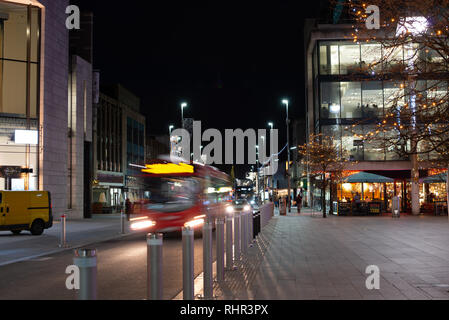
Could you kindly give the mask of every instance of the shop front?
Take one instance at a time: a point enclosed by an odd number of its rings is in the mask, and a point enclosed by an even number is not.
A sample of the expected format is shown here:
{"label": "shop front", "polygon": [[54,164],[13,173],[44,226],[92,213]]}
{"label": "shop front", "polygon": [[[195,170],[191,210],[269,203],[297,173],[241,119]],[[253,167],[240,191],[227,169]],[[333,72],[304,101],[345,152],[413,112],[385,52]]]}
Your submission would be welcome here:
{"label": "shop front", "polygon": [[[410,171],[401,173],[402,177],[396,172],[391,173],[384,171],[370,174],[383,174],[384,181],[374,182],[362,182],[348,181],[348,178],[361,172],[348,171],[343,174],[343,179],[336,187],[336,195],[333,196],[334,202],[338,202],[338,213],[341,215],[357,214],[362,215],[375,215],[385,213],[391,213],[392,200],[397,195],[400,199],[402,212],[411,213],[411,192]],[[445,178],[431,179],[424,177],[435,171],[432,170],[420,172],[419,199],[421,207],[421,213],[433,214],[437,212],[443,213],[447,205],[447,198]]]}
{"label": "shop front", "polygon": [[120,213],[123,207],[124,203],[124,192],[123,175],[110,172],[111,173],[98,173],[97,178],[94,182],[93,188],[92,211],[95,214],[111,214]]}

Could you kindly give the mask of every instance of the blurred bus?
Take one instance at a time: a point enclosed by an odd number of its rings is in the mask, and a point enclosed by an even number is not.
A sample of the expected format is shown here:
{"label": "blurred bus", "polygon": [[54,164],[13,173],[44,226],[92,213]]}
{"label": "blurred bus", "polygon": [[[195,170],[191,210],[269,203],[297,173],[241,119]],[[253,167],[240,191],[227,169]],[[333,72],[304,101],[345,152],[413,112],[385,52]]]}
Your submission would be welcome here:
{"label": "blurred bus", "polygon": [[151,232],[167,233],[181,230],[185,226],[189,226],[195,229],[201,229],[207,218],[212,218],[223,212],[232,201],[232,188],[229,176],[213,167],[197,163],[174,163],[168,160],[159,159],[143,167],[141,175],[144,187],[142,199],[135,200],[132,204],[132,212],[130,216],[130,225],[132,230],[147,230]]}

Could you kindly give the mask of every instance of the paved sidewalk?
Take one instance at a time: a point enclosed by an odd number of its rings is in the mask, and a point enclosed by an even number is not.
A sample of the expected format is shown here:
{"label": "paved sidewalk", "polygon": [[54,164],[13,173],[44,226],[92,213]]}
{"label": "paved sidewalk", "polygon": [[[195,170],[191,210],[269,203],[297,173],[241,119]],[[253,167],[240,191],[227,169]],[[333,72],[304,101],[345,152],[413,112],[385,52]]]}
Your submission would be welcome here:
{"label": "paved sidewalk", "polygon": [[[240,262],[237,270],[226,272],[226,281],[215,284],[215,292],[217,299],[232,300],[304,300],[339,299],[399,300],[414,299],[449,299],[449,225],[447,217],[413,217],[409,216],[398,219],[387,217],[339,217],[333,216],[323,219],[321,215],[308,209],[303,209],[300,215],[294,212],[287,216],[275,216],[260,235],[246,257]],[[367,290],[365,283],[368,276],[365,272],[368,265],[377,265],[380,269],[380,290]]]}
{"label": "paved sidewalk", "polygon": [[[67,250],[67,248],[59,248],[61,229],[61,225],[59,221],[55,221],[53,227],[45,231],[42,236],[32,236],[28,231],[23,231],[21,235],[14,235],[10,232],[0,232],[0,266],[26,260],[32,259]],[[99,215],[87,220],[68,220],[66,230],[66,238],[70,248],[82,247],[88,244],[120,237],[120,215]]]}

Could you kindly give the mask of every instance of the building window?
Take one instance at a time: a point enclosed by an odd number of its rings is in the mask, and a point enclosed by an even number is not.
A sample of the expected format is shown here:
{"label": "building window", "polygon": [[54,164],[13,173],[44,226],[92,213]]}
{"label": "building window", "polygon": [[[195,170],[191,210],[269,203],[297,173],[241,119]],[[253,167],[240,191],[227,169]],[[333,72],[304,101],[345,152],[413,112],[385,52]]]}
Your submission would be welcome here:
{"label": "building window", "polygon": [[341,82],[341,117],[349,119],[356,118],[363,118],[363,113],[361,105],[361,82]]}
{"label": "building window", "polygon": [[383,116],[383,87],[381,81],[372,81],[368,82],[362,82],[362,118],[377,118]]}
{"label": "building window", "polygon": [[320,53],[319,61],[320,59],[320,75],[338,75],[340,71],[339,70],[339,48],[338,43],[322,43],[320,46],[320,50],[319,55]]}
{"label": "building window", "polygon": [[384,82],[384,99],[385,109],[389,109],[393,107],[393,106],[402,107],[405,103],[406,99],[405,94],[404,85],[402,82],[394,81],[387,81],[389,82]]}
{"label": "building window", "polygon": [[360,125],[355,127],[350,130],[343,130],[342,137],[342,149],[348,154],[349,160],[354,161],[362,161],[364,157],[363,156],[364,151],[363,130],[363,126]]}
{"label": "building window", "polygon": [[369,139],[364,141],[364,161],[380,161],[385,160],[385,153],[384,144],[382,140],[383,136],[383,132],[377,131],[378,129],[376,125],[364,125],[363,130],[365,135],[368,136],[372,134],[377,137],[371,141]]}
{"label": "building window", "polygon": [[334,141],[334,145],[336,146],[340,153],[340,156],[342,151],[341,146],[341,140],[342,136],[341,129],[342,129],[340,125],[330,125],[328,126],[322,126],[322,132],[324,136],[333,137]]}
{"label": "building window", "polygon": [[361,44],[361,65],[362,71],[372,75],[381,72],[382,68],[382,48],[381,44],[370,43],[368,44]]}
{"label": "building window", "polygon": [[360,72],[360,45],[356,44],[345,44],[340,46],[339,50],[340,56],[340,74],[344,75],[349,74]]}
{"label": "building window", "polygon": [[340,96],[340,84],[337,82],[321,82],[321,119],[327,119],[331,118],[333,119],[341,117]]}

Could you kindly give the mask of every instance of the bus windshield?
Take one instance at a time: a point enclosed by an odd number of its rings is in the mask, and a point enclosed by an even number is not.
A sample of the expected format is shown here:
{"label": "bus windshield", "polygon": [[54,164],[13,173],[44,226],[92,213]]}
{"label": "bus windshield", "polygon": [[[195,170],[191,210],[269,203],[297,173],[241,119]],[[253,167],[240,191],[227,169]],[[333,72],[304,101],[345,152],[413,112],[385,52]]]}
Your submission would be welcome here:
{"label": "bus windshield", "polygon": [[147,178],[145,181],[145,199],[149,202],[147,209],[165,212],[173,212],[185,210],[194,206],[197,200],[197,196],[199,192],[199,183],[193,178]]}

